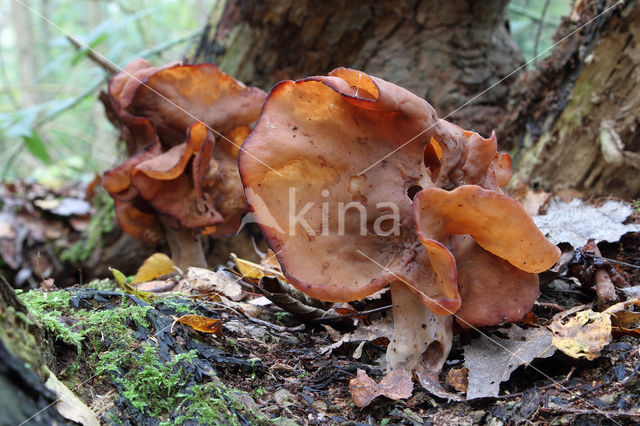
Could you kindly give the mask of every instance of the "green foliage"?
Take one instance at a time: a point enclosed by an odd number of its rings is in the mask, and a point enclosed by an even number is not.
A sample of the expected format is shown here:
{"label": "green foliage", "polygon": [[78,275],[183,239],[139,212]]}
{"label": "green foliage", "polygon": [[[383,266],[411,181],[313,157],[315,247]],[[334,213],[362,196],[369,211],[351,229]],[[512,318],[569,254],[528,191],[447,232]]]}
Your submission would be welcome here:
{"label": "green foliage", "polygon": [[[132,0],[125,2],[114,0],[53,0],[46,2],[6,2],[0,5],[0,15],[11,17],[11,8],[20,7],[29,14],[31,25],[18,28],[19,22],[8,19],[0,30],[0,150],[0,179],[32,178],[51,185],[59,185],[67,179],[90,181],[95,173],[115,164],[117,156],[116,144],[117,132],[108,122],[97,98],[98,92],[103,89],[109,74],[88,57],[91,51],[108,63],[123,66],[135,57],[142,56],[158,64],[180,60],[201,33],[209,10],[203,11],[200,0]],[[27,81],[20,68],[26,57],[35,65],[35,81]],[[26,38],[25,32],[35,41],[28,51],[18,50],[18,38]],[[78,49],[66,38],[69,34],[82,45]],[[80,163],[80,168],[71,167],[70,163]],[[203,4],[208,10],[211,4]]]}
{"label": "green foliage", "polygon": [[[508,15],[511,34],[514,40],[521,49],[527,62],[532,60],[537,55],[541,55],[536,59],[539,61],[550,54],[550,52],[544,52],[554,44],[552,38],[560,22],[560,18],[568,15],[571,11],[573,0],[553,0],[549,1],[546,11],[544,11],[547,0],[511,0],[508,7]],[[539,29],[540,35],[536,48],[536,40]]]}

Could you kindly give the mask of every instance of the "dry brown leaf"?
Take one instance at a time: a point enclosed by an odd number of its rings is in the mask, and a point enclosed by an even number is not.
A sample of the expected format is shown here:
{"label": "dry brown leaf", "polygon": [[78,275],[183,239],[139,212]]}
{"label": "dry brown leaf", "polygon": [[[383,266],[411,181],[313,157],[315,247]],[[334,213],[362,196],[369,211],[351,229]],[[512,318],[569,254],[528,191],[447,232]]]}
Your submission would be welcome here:
{"label": "dry brown leaf", "polygon": [[234,301],[240,300],[245,296],[238,281],[227,276],[220,272],[211,271],[207,269],[194,267],[189,267],[186,273],[185,280],[181,281],[177,288],[173,291],[188,293],[196,292],[200,294],[206,294],[214,292],[221,294]]}
{"label": "dry brown leaf", "polygon": [[139,283],[149,281],[174,272],[176,271],[173,261],[164,253],[155,253],[145,260],[138,270],[131,284],[135,285]]}
{"label": "dry brown leaf", "polygon": [[382,395],[394,400],[408,398],[411,396],[413,389],[413,384],[411,376],[407,370],[401,369],[395,369],[383,378],[379,384],[369,377],[364,370],[358,369],[356,378],[350,380],[349,385],[355,405],[358,407],[366,407],[377,397]]}
{"label": "dry brown leaf", "polygon": [[605,312],[610,314],[613,327],[612,330],[616,335],[623,335],[640,336],[640,312],[637,312],[625,310],[625,308],[637,305],[640,306],[640,298],[637,298],[616,304],[608,308]]}
{"label": "dry brown leaf", "polygon": [[221,324],[219,319],[214,319],[205,317],[198,315],[185,315],[181,317],[173,317],[175,321],[182,324],[187,325],[198,331],[206,333],[212,333],[219,334],[221,329]]}
{"label": "dry brown leaf", "polygon": [[580,358],[584,357],[588,360],[592,360],[598,357],[602,348],[610,342],[612,329],[610,313],[604,312],[600,313],[587,309],[569,316],[565,316],[554,320],[550,327],[553,334],[552,341],[554,346],[573,358]]}
{"label": "dry brown leaf", "polygon": [[463,368],[455,368],[448,371],[446,379],[446,383],[452,388],[459,392],[466,393],[468,386],[468,374],[469,372],[467,368],[461,367]]}

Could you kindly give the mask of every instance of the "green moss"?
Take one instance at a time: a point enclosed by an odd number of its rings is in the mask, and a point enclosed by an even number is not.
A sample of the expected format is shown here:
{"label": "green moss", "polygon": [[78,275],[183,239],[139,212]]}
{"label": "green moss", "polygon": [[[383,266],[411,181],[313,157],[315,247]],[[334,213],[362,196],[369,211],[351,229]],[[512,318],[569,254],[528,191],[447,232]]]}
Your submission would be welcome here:
{"label": "green moss", "polygon": [[81,342],[83,338],[79,332],[75,331],[60,320],[68,309],[71,295],[68,291],[63,290],[51,292],[45,292],[32,290],[28,292],[19,294],[19,296],[28,308],[31,313],[54,338],[70,345],[76,346],[79,355],[81,351]]}
{"label": "green moss", "polygon": [[115,211],[113,199],[105,192],[101,191],[96,194],[93,205],[94,211],[87,227],[82,233],[81,239],[71,246],[63,250],[60,255],[60,259],[75,264],[86,261],[96,248],[102,243],[103,235],[112,231],[115,223]]}
{"label": "green moss", "polygon": [[87,288],[95,289],[101,291],[113,291],[118,290],[119,286],[116,282],[110,279],[95,279],[83,285],[82,287]]}
{"label": "green moss", "polygon": [[[201,424],[242,424],[240,415],[254,424],[266,424],[271,422],[262,415],[258,415],[233,398],[242,393],[235,389],[228,389],[215,377],[203,383],[197,383],[189,367],[197,356],[196,351],[174,355],[166,362],[160,357],[159,350],[152,339],[141,340],[133,331],[138,327],[152,329],[146,314],[152,306],[140,307],[123,295],[122,301],[109,309],[82,309],[74,310],[70,304],[72,293],[64,290],[51,292],[32,291],[19,295],[37,320],[43,323],[51,337],[76,346],[83,356],[77,356],[74,365],[66,369],[68,386],[86,382],[86,377],[76,373],[80,371],[87,372],[91,377],[103,376],[103,380],[111,381],[125,401],[145,416],[172,424],[196,423]],[[159,300],[154,302],[164,310],[170,309],[180,313],[196,312],[193,303],[167,300]],[[119,413],[113,413],[113,422],[118,422]]]}
{"label": "green moss", "polygon": [[161,306],[163,310],[164,309],[173,310],[177,315],[198,314],[194,300],[189,299],[177,299],[179,300],[162,299],[157,302],[157,306]]}

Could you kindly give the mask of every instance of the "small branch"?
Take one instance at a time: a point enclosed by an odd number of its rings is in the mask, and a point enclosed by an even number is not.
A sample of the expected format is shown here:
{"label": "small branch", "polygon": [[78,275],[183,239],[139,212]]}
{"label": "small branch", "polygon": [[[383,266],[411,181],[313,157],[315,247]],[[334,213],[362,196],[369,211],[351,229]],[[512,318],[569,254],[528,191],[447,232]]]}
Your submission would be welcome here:
{"label": "small branch", "polygon": [[555,408],[547,407],[540,407],[540,411],[545,413],[554,414],[558,414],[597,415],[601,415],[607,417],[625,417],[640,418],[640,412],[620,411],[603,410],[595,409],[578,409],[566,407],[553,407]]}
{"label": "small branch", "polygon": [[106,71],[112,74],[116,73],[118,70],[113,64],[107,61],[102,57],[96,54],[93,49],[81,42],[71,35],[67,35],[66,37],[69,41],[78,50],[82,50],[87,49],[87,56],[98,65]]}
{"label": "small branch", "polygon": [[640,266],[621,261],[616,260],[608,258],[602,257],[602,259],[604,259],[610,262],[637,269],[640,269]]}
{"label": "small branch", "polygon": [[309,322],[315,323],[319,323],[331,320],[346,318],[364,316],[373,313],[390,309],[394,306],[391,305],[380,307],[369,310],[356,312],[347,314],[326,316],[314,319]]}
{"label": "small branch", "polygon": [[546,0],[543,9],[541,13],[541,18],[538,27],[533,48],[534,64],[537,62],[538,52],[538,47],[540,38],[544,23],[547,10],[550,3],[550,0]]}

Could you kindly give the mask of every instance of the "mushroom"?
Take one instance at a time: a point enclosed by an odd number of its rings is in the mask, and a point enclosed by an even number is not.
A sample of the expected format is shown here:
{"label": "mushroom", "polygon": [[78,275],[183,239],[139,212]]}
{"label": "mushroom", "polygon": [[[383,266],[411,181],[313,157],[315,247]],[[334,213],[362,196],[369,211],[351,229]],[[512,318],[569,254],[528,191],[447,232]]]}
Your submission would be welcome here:
{"label": "mushroom", "polygon": [[155,243],[164,235],[170,247],[174,263],[182,269],[191,266],[207,266],[199,238],[204,233],[215,237],[235,232],[247,207],[237,169],[237,157],[241,143],[250,132],[252,123],[257,119],[266,94],[262,90],[246,86],[223,73],[213,64],[183,65],[175,62],[164,67],[153,67],[145,59],[136,59],[109,80],[109,94],[102,97],[111,120],[120,127],[129,157],[124,163],[104,173],[103,185],[116,201],[116,213],[123,230],[136,238]]}
{"label": "mushroom", "polygon": [[339,68],[328,75],[278,83],[269,94],[253,131],[244,142],[238,165],[249,205],[291,284],[308,295],[325,301],[346,302],[360,299],[390,284],[393,304],[394,333],[387,351],[388,369],[415,373],[418,378],[439,373],[451,347],[453,316],[466,328],[518,320],[529,310],[538,294],[538,273],[554,265],[560,251],[541,234],[519,204],[501,191],[511,176],[511,159],[507,154],[497,155],[495,134],[487,139],[440,119],[426,101],[398,86],[356,70]]}

